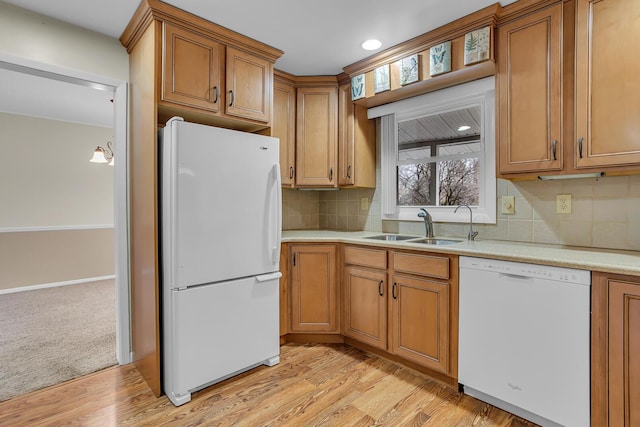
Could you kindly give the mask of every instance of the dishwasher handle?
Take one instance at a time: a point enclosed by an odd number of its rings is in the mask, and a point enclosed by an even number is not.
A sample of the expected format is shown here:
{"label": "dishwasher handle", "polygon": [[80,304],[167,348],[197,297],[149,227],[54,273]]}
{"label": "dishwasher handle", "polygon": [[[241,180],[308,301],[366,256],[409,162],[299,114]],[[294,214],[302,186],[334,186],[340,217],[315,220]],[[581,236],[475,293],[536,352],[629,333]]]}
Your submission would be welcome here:
{"label": "dishwasher handle", "polygon": [[505,273],[499,273],[499,277],[502,279],[518,280],[523,281],[529,281],[534,279],[534,277],[521,275]]}

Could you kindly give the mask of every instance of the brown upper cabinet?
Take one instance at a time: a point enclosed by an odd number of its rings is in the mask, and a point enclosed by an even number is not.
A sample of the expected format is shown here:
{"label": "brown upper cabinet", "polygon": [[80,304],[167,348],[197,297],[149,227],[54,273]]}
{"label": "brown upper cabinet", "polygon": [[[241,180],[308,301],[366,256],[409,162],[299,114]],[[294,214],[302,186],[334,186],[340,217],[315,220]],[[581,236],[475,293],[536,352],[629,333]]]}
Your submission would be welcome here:
{"label": "brown upper cabinet", "polygon": [[[162,54],[162,85],[161,104],[167,103],[168,108],[176,104],[220,116],[229,116],[269,124],[271,117],[273,64],[267,60],[232,47],[227,47],[207,37],[168,22],[163,22],[164,50]],[[226,64],[226,85],[222,85],[221,72],[222,64]]]}
{"label": "brown upper cabinet", "polygon": [[497,147],[499,175],[505,178],[530,178],[534,176],[594,172],[621,172],[637,170],[640,163],[640,124],[636,119],[640,114],[640,106],[635,95],[640,92],[640,59],[628,53],[633,50],[633,41],[640,36],[636,18],[640,12],[640,3],[633,0],[571,0],[554,2],[542,2],[538,11],[528,3],[518,2],[503,8],[497,33],[497,90],[498,94]]}
{"label": "brown upper cabinet", "polygon": [[563,140],[562,135],[562,3],[553,6],[500,26],[497,32],[498,65],[497,80],[499,98],[498,131],[498,148],[499,170],[502,174],[516,172],[541,171],[557,171],[563,168],[562,155]]}
{"label": "brown upper cabinet", "polygon": [[337,109],[337,84],[333,86],[301,87],[297,88],[296,154],[296,186],[333,187],[337,187],[337,120],[338,116]]}
{"label": "brown upper cabinet", "polygon": [[192,107],[215,113],[220,112],[221,86],[220,82],[223,47],[218,43],[208,38],[165,21],[164,26],[164,42],[165,50],[163,56],[163,79],[161,100],[168,102]]}
{"label": "brown upper cabinet", "polygon": [[271,136],[279,138],[281,179],[282,186],[287,187],[294,187],[295,183],[295,136],[296,104],[296,95],[294,83],[283,72],[278,71],[274,72],[273,111],[271,131]]}
{"label": "brown upper cabinet", "polygon": [[640,3],[636,0],[577,0],[576,31],[576,129],[577,146],[576,159],[577,168],[588,168],[633,165],[637,168],[640,163],[640,104],[638,96],[640,92],[640,56],[633,54],[640,38]]}
{"label": "brown upper cabinet", "polygon": [[347,83],[339,86],[339,103],[338,110],[339,114],[338,127],[338,185],[347,187],[365,187],[374,188],[376,184],[375,173],[376,150],[375,121],[367,119],[367,108],[353,103],[351,99],[351,84]]}

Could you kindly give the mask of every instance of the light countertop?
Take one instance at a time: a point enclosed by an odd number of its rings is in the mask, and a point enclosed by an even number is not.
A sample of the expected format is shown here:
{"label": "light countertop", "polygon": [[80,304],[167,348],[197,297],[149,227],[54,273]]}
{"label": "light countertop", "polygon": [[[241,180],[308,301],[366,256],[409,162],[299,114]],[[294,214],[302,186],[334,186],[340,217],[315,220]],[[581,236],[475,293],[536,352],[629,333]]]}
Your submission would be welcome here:
{"label": "light countertop", "polygon": [[[347,243],[381,247],[392,249],[405,249],[497,259],[573,268],[596,271],[640,276],[640,251],[629,251],[600,249],[555,245],[479,239],[474,241],[470,241],[456,237],[449,239],[462,240],[458,243],[447,245],[428,245],[403,241],[386,241],[367,239],[366,237],[387,233],[319,230],[287,230],[282,232],[282,243],[309,242],[327,243],[332,242]],[[435,236],[439,238],[449,238],[445,236]],[[425,237],[416,234],[416,238]]]}

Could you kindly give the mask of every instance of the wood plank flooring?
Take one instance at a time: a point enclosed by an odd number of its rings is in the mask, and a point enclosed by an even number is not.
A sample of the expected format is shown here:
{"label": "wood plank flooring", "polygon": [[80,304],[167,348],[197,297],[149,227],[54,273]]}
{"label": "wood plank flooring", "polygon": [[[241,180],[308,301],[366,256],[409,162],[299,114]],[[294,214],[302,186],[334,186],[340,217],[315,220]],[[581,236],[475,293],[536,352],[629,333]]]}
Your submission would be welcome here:
{"label": "wood plank flooring", "polygon": [[175,408],[165,396],[155,398],[133,365],[115,367],[78,379],[0,403],[0,426],[200,426],[408,426],[469,426],[486,427],[491,426],[530,427],[535,425],[440,384],[415,371],[343,344],[287,344],[281,348],[281,362],[273,368],[261,367],[193,394],[191,403]]}

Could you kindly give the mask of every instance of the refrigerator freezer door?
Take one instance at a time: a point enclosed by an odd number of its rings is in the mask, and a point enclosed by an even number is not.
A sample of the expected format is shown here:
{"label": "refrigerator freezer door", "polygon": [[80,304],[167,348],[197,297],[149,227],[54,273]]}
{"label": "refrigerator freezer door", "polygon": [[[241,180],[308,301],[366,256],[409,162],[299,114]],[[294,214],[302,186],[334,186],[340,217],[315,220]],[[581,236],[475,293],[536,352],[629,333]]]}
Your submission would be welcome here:
{"label": "refrigerator freezer door", "polygon": [[174,118],[167,123],[162,140],[162,172],[163,240],[164,262],[170,263],[165,280],[173,289],[258,275],[279,270],[281,215],[278,139],[264,136],[190,123]]}
{"label": "refrigerator freezer door", "polygon": [[178,291],[171,291],[171,302],[165,306],[165,317],[173,320],[165,324],[164,391],[174,404],[179,405],[189,401],[191,392],[260,364],[273,365],[279,361],[279,272],[271,278],[250,278],[196,287]]}

